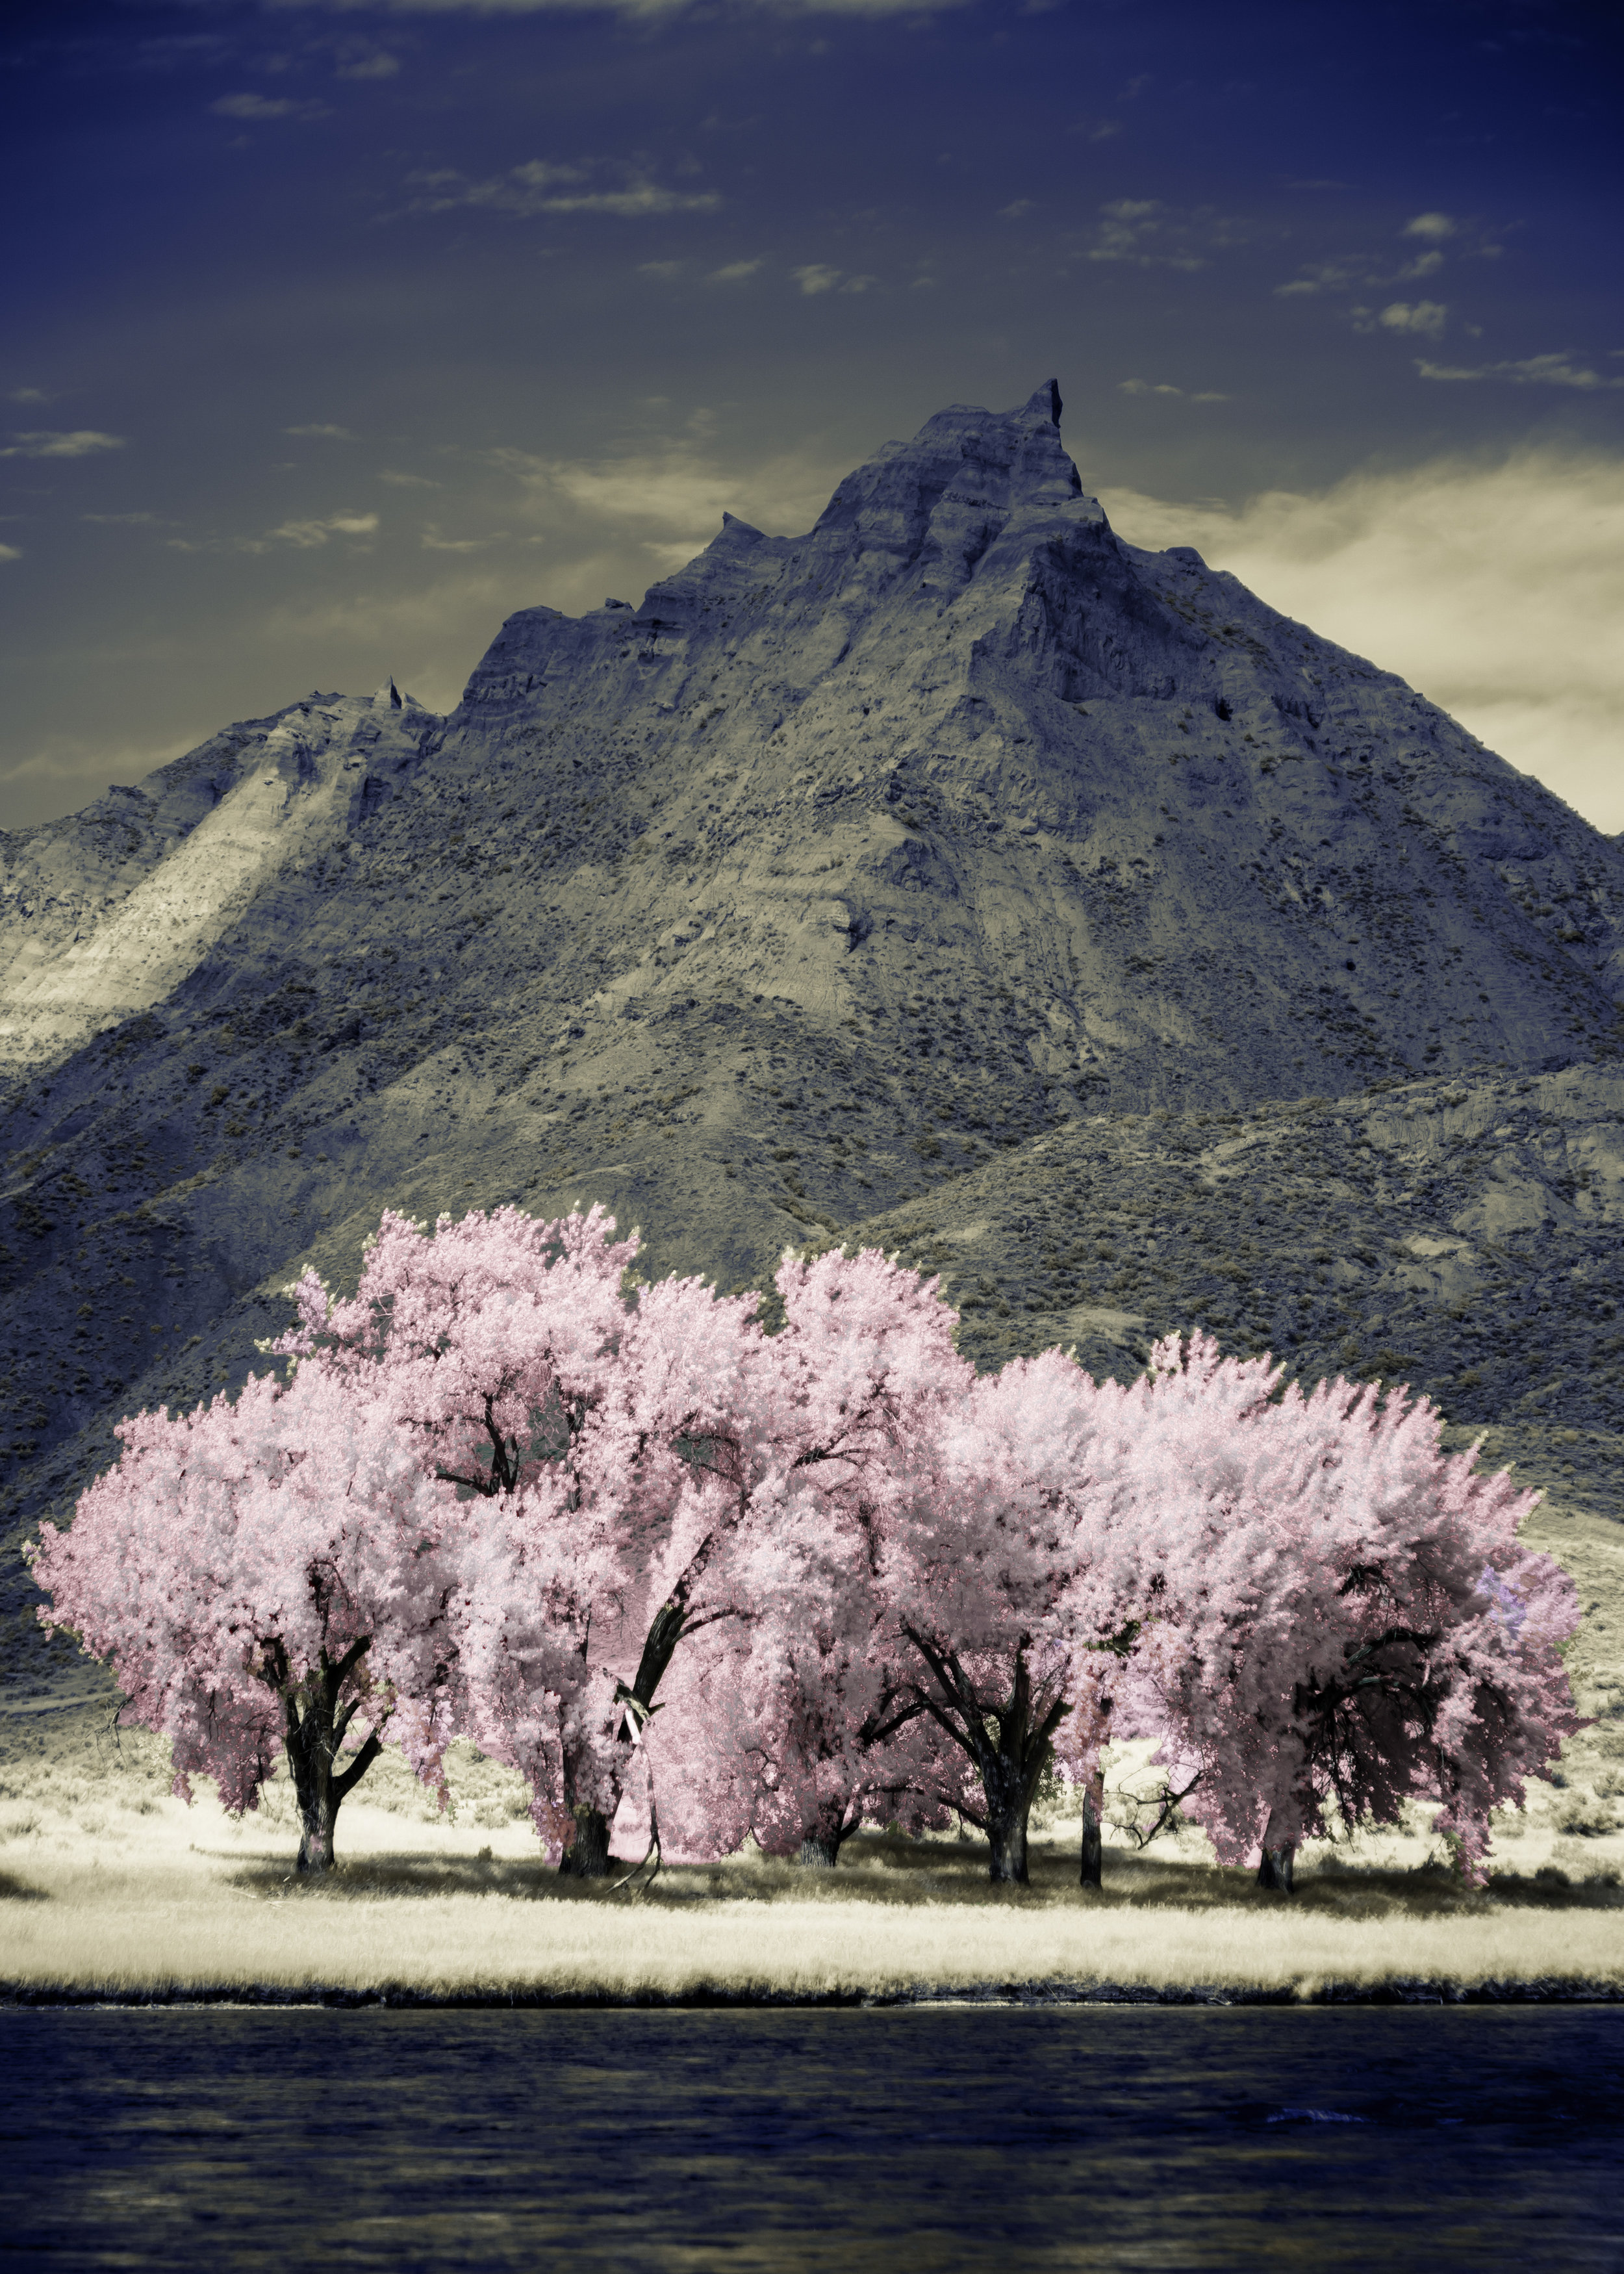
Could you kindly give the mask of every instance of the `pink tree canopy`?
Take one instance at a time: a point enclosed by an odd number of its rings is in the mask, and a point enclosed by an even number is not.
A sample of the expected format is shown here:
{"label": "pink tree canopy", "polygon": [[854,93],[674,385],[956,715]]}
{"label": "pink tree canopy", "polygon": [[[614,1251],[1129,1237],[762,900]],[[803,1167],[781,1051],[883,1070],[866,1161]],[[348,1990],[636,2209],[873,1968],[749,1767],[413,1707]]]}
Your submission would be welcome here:
{"label": "pink tree canopy", "polygon": [[974,1382],[949,1412],[897,1512],[885,1567],[893,1618],[913,1652],[912,1695],[974,1773],[954,1805],[987,1834],[994,1879],[1025,1881],[1028,1812],[1040,1778],[1055,1753],[1097,1806],[1097,1761],[1110,1725],[1109,1673],[1133,1647],[1139,1600],[1131,1495],[1124,1488],[1131,1457],[1132,1394],[1112,1382],[1098,1385],[1068,1356],[1054,1349]]}
{"label": "pink tree canopy", "polygon": [[403,1434],[332,1378],[312,1374],[284,1388],[272,1377],[251,1377],[235,1404],[222,1397],[184,1417],[148,1412],[119,1424],[123,1458],[83,1495],[71,1530],[44,1525],[32,1560],[35,1580],[52,1600],[41,1619],[76,1632],[87,1653],[109,1660],[125,1695],[122,1717],[170,1738],[178,1794],[200,1773],[215,1778],[227,1809],[253,1808],[285,1743],[301,1811],[300,1870],[328,1867],[336,1809],[376,1757],[385,1728],[426,1782],[442,1783],[441,1758],[457,1712],[447,1540],[456,1505],[450,1489],[425,1475]]}
{"label": "pink tree canopy", "polygon": [[1573,1582],[1553,1559],[1521,1546],[1515,1532],[1538,1496],[1474,1470],[1475,1449],[1446,1455],[1436,1407],[1400,1391],[1324,1381],[1305,1395],[1267,1360],[1224,1359],[1208,1337],[1158,1344],[1147,1378],[1136,1389],[1132,1494],[1138,1513],[1136,1593],[1144,1623],[1122,1683],[1120,1727],[1160,1739],[1160,1758],[1178,1786],[1194,1784],[1185,1811],[1206,1826],[1226,1863],[1264,1850],[1266,1876],[1289,1880],[1290,1855],[1299,1839],[1327,1828],[1327,1807],[1345,1824],[1393,1821],[1407,1798],[1440,1801],[1436,1829],[1456,1840],[1469,1876],[1481,1876],[1491,1809],[1515,1801],[1579,1723],[1559,1650],[1578,1622]]}
{"label": "pink tree canopy", "polygon": [[658,1736],[671,1795],[662,1816],[691,1849],[698,1837],[699,1795],[718,1825],[746,1821],[763,1849],[829,1865],[866,1814],[920,1829],[946,1823],[945,1799],[963,1781],[939,1734],[912,1694],[909,1651],[891,1615],[883,1573],[891,1510],[914,1490],[922,1452],[974,1377],[951,1345],[953,1319],[929,1283],[873,1251],[786,1258],[777,1276],[786,1324],[754,1348],[744,1376],[749,1404],[741,1429],[741,1519],[729,1542],[725,1582],[732,1619],[716,1625],[681,1674]]}
{"label": "pink tree canopy", "polygon": [[525,1775],[542,1841],[576,1871],[607,1868],[609,1823],[628,1787],[652,1781],[682,1848],[716,1855],[753,1831],[764,1848],[830,1860],[865,1813],[925,1826],[952,1807],[986,1831],[995,1879],[1025,1879],[1027,1811],[1050,1754],[1085,1792],[1084,1878],[1098,1875],[1101,1750],[1109,1736],[1152,1737],[1169,1783],[1229,1863],[1258,1851],[1282,1885],[1301,1838],[1431,1799],[1470,1876],[1481,1876],[1491,1810],[1514,1801],[1578,1723],[1560,1652],[1578,1621],[1572,1582],[1515,1537],[1536,1497],[1442,1449],[1439,1413],[1425,1400],[1335,1380],[1304,1394],[1269,1361],[1224,1359],[1210,1337],[1167,1338],[1136,1383],[1097,1382],[1056,1350],[978,1380],[958,1354],[939,1286],[875,1252],[784,1260],[784,1329],[765,1336],[750,1297],[721,1299],[697,1279],[635,1282],[636,1248],[599,1209],[542,1224],[509,1208],[425,1227],[386,1215],[349,1301],[302,1279],[288,1383],[252,1377],[237,1402],[125,1421],[122,1461],[84,1495],[70,1532],[45,1525],[33,1561],[55,1623],[114,1664],[130,1718],[171,1737],[178,1786],[206,1770],[230,1808],[252,1806],[284,1743],[300,1801],[302,1869],[329,1864],[336,1811],[389,1734],[430,1783],[459,1729]]}
{"label": "pink tree canopy", "polygon": [[455,1615],[467,1728],[484,1749],[525,1775],[539,1837],[569,1868],[595,1874],[607,1867],[607,1832],[631,1766],[632,1744],[680,1638],[731,1609],[709,1584],[741,1502],[739,1412],[748,1404],[743,1378],[762,1337],[753,1320],[755,1297],[722,1299],[697,1279],[630,1284],[637,1238],[619,1240],[602,1209],[543,1224],[511,1208],[424,1227],[388,1214],[368,1250],[355,1298],[337,1302],[312,1274],[298,1285],[299,1324],[275,1346],[376,1407],[407,1434],[423,1472],[456,1494],[447,1544],[459,1576]]}

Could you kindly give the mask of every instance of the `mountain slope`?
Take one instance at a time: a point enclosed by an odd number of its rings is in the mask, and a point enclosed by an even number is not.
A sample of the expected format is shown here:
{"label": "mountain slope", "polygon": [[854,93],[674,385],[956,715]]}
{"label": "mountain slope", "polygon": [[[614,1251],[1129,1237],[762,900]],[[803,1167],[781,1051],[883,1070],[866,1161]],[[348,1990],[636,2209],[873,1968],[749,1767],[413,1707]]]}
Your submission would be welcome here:
{"label": "mountain slope", "polygon": [[955,407],[849,477],[808,537],[771,539],[731,517],[706,553],[633,607],[512,616],[444,721],[397,697],[318,697],[238,728],[76,817],[0,842],[0,1043],[7,1053],[0,1235],[11,1523],[71,1492],[121,1411],[237,1379],[285,1309],[274,1292],[307,1259],[342,1277],[385,1203],[422,1215],[509,1200],[545,1211],[598,1196],[650,1233],[649,1264],[758,1282],[786,1240],[829,1238],[959,1177],[997,1189],[1003,1153],[1046,1141],[1079,1164],[1146,1112],[1246,1114],[1269,1099],[1341,1098],[1433,1074],[1470,1088],[1618,1055],[1624,978],[1624,853],[1410,689],[1271,610],[1184,548],[1149,555],[1117,540],[1062,448],[1052,388],[1007,416]]}

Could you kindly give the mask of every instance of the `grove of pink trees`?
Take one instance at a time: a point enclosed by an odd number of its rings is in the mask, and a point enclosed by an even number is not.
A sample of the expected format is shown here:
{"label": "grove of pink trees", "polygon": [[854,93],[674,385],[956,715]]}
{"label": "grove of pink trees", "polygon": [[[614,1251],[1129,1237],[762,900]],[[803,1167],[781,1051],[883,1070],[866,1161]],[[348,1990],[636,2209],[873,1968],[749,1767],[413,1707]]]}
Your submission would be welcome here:
{"label": "grove of pink trees", "polygon": [[335,1814],[387,1736],[432,1784],[459,1734],[524,1776],[538,1836],[568,1871],[603,1873],[616,1808],[651,1795],[665,1836],[686,1854],[720,1855],[743,1841],[827,1864],[865,1818],[922,1830],[961,1818],[986,1834],[994,1879],[1025,1881],[1028,1811],[1048,1764],[1082,1791],[1085,1880],[1098,1881],[1104,1746],[1149,1738],[1169,1788],[1229,1864],[1260,1854],[1265,1879],[1289,1888],[1298,1841],[1431,1799],[1469,1877],[1482,1876],[1492,1809],[1514,1803],[1577,1723],[1560,1653],[1578,1616],[1568,1576],[1515,1537],[1535,1497],[1441,1449],[1440,1415],[1424,1400],[1337,1380],[1304,1394],[1268,1361],[1225,1359],[1207,1337],[1167,1339],[1137,1382],[1095,1382],[1057,1350],[979,1379],[958,1353],[939,1286],[874,1252],[786,1259],[778,1277],[786,1324],[768,1335],[749,1297],[723,1299],[697,1279],[643,1283],[602,1211],[542,1224],[509,1208],[426,1228],[387,1215],[347,1301],[305,1276],[297,1326],[271,1349],[291,1367],[187,1417],[146,1413],[123,1425],[124,1458],[86,1493],[67,1532],[45,1525],[34,1560],[49,1619],[113,1664],[132,1719],[172,1738],[177,1781],[213,1773],[228,1807],[250,1807],[285,1746],[302,1812],[301,1869],[330,1864]]}

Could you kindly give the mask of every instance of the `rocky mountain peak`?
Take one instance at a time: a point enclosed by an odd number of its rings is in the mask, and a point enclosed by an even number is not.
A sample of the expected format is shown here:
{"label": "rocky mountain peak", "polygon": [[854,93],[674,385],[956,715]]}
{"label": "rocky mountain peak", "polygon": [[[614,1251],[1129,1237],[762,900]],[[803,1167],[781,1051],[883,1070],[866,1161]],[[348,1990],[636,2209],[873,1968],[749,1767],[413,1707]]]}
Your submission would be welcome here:
{"label": "rocky mountain peak", "polygon": [[[1400,681],[1275,612],[1186,546],[1150,553],[1119,539],[1063,448],[1052,382],[1012,412],[952,406],[850,474],[804,536],[770,536],[732,514],[697,558],[630,606],[511,614],[444,720],[386,680],[371,698],[319,694],[246,723],[65,821],[0,838],[0,1037],[11,1065],[0,1126],[12,1173],[0,1208],[19,1509],[38,1506],[103,1448],[112,1415],[237,1379],[287,1308],[276,1291],[308,1261],[342,1282],[386,1203],[423,1216],[511,1201],[545,1214],[597,1199],[649,1233],[648,1265],[759,1283],[782,1248],[908,1212],[964,1238],[1004,1186],[1075,1190],[1088,1157],[1166,1155],[1168,1132],[1446,1080],[1464,1094],[1618,1058],[1624,1040],[1624,853]],[[1238,1222],[1228,1139],[1169,1154],[1190,1231],[1221,1186]],[[1028,1260],[1056,1316],[1079,1252],[1072,1229]],[[979,1315],[1015,1301],[976,1234]],[[1290,1135],[1268,1158],[1313,1173],[1314,1147]],[[1383,1238],[1415,1202],[1408,1186],[1384,1200]],[[1434,1212],[1417,1236],[1475,1238]],[[962,1178],[972,1215],[935,1206]]]}

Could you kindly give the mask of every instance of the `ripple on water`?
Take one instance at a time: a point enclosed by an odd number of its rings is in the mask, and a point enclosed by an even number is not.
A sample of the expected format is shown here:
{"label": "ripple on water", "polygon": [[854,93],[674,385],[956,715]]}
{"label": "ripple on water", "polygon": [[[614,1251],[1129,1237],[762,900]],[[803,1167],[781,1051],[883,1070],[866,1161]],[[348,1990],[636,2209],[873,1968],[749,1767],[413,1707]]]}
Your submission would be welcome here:
{"label": "ripple on water", "polygon": [[949,2270],[1313,2268],[1315,2274],[1624,2267],[1624,2011],[1095,2008],[852,2012],[13,2010],[0,2015],[0,2256],[71,2269],[464,2268],[767,2274],[949,2274]]}

